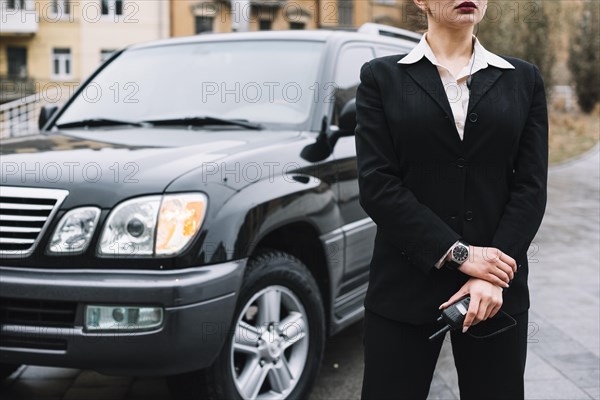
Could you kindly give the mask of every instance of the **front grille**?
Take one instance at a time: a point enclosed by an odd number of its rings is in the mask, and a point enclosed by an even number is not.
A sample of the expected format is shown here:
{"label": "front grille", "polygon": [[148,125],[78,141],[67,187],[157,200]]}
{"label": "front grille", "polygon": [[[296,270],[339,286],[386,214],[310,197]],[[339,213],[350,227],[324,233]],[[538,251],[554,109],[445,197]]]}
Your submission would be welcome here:
{"label": "front grille", "polygon": [[34,249],[53,216],[68,193],[66,190],[27,188],[0,186],[0,255],[17,256],[29,255]]}
{"label": "front grille", "polygon": [[32,337],[13,336],[1,334],[0,337],[0,346],[7,348],[26,348],[31,349],[54,350],[61,350],[65,351],[67,348],[67,341],[63,339],[59,339],[30,336]]}
{"label": "front grille", "polygon": [[54,327],[73,327],[75,322],[77,303],[75,302],[38,300],[7,298],[0,298],[0,324],[5,325],[51,326]]}

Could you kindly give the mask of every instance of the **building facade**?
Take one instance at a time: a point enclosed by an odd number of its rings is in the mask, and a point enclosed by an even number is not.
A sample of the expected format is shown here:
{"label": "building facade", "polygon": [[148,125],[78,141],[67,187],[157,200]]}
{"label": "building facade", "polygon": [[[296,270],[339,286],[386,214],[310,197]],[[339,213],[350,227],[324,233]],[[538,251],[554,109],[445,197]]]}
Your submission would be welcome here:
{"label": "building facade", "polygon": [[214,32],[232,32],[244,30],[254,31],[259,30],[337,28],[354,28],[366,22],[376,22],[400,27],[405,25],[403,18],[406,12],[407,0],[215,0],[170,0],[171,36],[184,36]]}
{"label": "building facade", "polygon": [[164,1],[93,0],[0,0],[0,16],[2,24],[0,31],[0,81],[2,92],[0,104],[31,93],[59,87],[62,98],[68,94],[114,51],[133,43],[169,37],[169,3]]}

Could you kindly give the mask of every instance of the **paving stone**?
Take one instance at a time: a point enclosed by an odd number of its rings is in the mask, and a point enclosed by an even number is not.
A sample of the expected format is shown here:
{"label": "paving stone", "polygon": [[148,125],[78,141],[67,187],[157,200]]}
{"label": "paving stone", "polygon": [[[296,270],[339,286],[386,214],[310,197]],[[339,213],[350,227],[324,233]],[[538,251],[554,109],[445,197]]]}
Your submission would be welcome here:
{"label": "paving stone", "polygon": [[436,365],[436,369],[434,375],[439,376],[449,390],[452,394],[453,398],[460,398],[458,383],[458,377],[454,363],[450,339],[450,335],[446,334],[438,360]]}
{"label": "paving stone", "polygon": [[532,384],[525,384],[525,398],[528,400],[584,400],[592,398],[588,394],[567,379],[553,379],[549,380],[539,380]]}
{"label": "paving stone", "polygon": [[591,389],[598,386],[600,382],[600,371],[597,366],[596,368],[584,369],[563,369],[562,371],[566,377],[579,387],[582,388],[589,388]]}
{"label": "paving stone", "polygon": [[115,376],[111,376],[103,375],[97,372],[87,370],[83,371],[78,375],[73,383],[73,387],[78,388],[98,387],[109,386],[129,386],[134,378],[129,377]]}
{"label": "paving stone", "polygon": [[157,399],[161,400],[170,398],[169,390],[165,380],[163,379],[135,379],[128,391],[127,395],[127,399],[142,399],[146,400]]}
{"label": "paving stone", "polygon": [[592,388],[586,388],[582,389],[593,399],[596,400],[600,400],[600,388],[597,386],[596,386]]}
{"label": "paving stone", "polygon": [[62,400],[126,400],[127,386],[109,386],[108,385],[101,387],[76,387],[69,388]]}
{"label": "paving stone", "polygon": [[77,369],[63,368],[48,367],[36,366],[27,366],[23,371],[20,376],[20,378],[27,379],[37,379],[41,378],[46,379],[72,379],[77,376],[81,371]]}
{"label": "paving stone", "polygon": [[63,394],[70,385],[71,381],[68,379],[55,379],[19,379],[10,389],[15,395],[20,396],[29,400],[35,397],[43,398],[51,396],[59,396]]}
{"label": "paving stone", "polygon": [[457,398],[452,391],[451,387],[448,387],[442,377],[438,373],[434,373],[429,392],[427,399],[430,400],[456,400]]}
{"label": "paving stone", "polygon": [[548,362],[554,362],[558,367],[562,367],[561,369],[567,370],[576,369],[598,369],[598,358],[589,352],[583,352],[581,353],[563,354],[548,358]]}
{"label": "paving stone", "polygon": [[563,378],[562,374],[556,369],[546,362],[535,353],[530,350],[527,355],[525,374],[526,385],[532,384],[535,385],[537,380],[559,379]]}
{"label": "paving stone", "polygon": [[26,370],[27,366],[22,366],[20,367],[15,371],[8,377],[3,381],[1,381],[1,384],[6,387],[10,386],[12,383],[16,382],[25,370]]}

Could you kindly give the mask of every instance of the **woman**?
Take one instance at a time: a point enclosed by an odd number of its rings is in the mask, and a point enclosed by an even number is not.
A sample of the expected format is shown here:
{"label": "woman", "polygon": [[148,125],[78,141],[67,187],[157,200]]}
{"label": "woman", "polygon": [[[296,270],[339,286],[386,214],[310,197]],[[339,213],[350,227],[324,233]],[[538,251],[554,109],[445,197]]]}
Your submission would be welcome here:
{"label": "woman", "polygon": [[[361,399],[426,399],[443,339],[429,340],[429,336],[441,327],[436,321],[442,309],[467,294],[472,297],[462,330],[451,331],[452,350],[458,374],[461,399],[522,399],[524,395],[523,378],[525,366],[529,301],[527,251],[540,225],[546,206],[548,119],[544,86],[538,67],[518,58],[496,55],[486,50],[473,35],[474,26],[483,18],[488,1],[434,0],[413,0],[427,14],[428,28],[418,45],[407,54],[380,57],[363,64],[356,100],[357,108],[356,146],[361,206],[378,226],[365,301],[364,338],[365,367]],[[506,313],[516,320],[517,326],[486,339],[475,339],[471,333],[501,318]]]}

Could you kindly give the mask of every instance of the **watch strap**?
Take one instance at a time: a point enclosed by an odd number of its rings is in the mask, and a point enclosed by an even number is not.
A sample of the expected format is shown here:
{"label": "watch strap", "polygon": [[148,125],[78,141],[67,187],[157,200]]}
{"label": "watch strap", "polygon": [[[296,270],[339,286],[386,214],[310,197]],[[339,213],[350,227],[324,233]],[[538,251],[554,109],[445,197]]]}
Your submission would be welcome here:
{"label": "watch strap", "polygon": [[456,270],[462,265],[452,260],[448,260],[450,261],[445,261],[447,262],[443,265],[447,268],[451,270]]}

